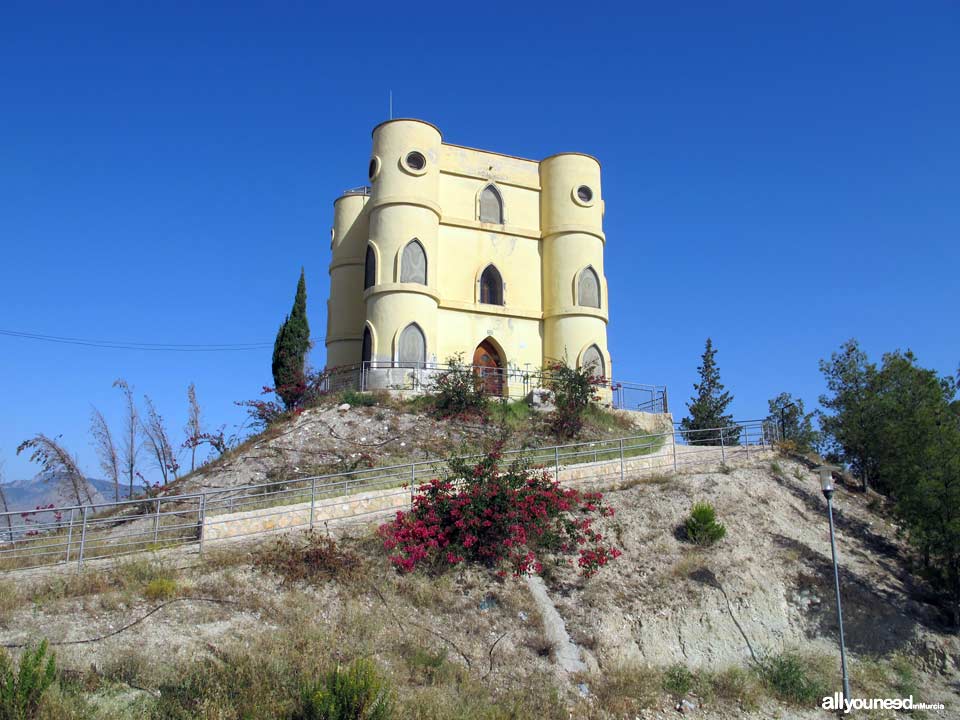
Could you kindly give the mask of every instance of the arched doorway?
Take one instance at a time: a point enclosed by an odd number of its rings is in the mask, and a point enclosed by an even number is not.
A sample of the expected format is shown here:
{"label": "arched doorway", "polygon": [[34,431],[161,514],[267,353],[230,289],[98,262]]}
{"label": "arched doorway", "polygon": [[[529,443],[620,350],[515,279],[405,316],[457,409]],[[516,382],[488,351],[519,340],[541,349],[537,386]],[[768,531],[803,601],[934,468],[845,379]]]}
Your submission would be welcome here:
{"label": "arched doorway", "polygon": [[504,363],[500,353],[490,339],[486,339],[478,345],[474,353],[473,362],[475,370],[480,376],[487,394],[493,396],[503,396],[506,389]]}

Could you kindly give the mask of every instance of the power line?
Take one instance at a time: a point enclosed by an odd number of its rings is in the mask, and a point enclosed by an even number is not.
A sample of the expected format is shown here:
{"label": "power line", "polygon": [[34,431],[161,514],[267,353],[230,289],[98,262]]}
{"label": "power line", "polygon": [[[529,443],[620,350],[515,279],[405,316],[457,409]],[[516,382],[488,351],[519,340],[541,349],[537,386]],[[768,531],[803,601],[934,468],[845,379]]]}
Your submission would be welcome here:
{"label": "power line", "polygon": [[55,343],[112,349],[176,352],[226,352],[259,350],[272,347],[273,343],[231,343],[209,344],[160,343],[100,340],[39,334],[35,333],[5,330],[0,330],[0,335],[4,336]]}

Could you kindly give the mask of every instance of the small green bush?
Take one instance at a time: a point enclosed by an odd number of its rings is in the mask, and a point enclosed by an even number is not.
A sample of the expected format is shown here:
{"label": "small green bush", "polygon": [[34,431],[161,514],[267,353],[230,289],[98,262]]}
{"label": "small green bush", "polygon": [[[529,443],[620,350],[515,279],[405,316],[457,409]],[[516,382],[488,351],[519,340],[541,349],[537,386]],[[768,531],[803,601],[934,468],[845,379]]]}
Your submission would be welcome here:
{"label": "small green bush", "polygon": [[681,664],[676,664],[671,666],[665,671],[663,679],[663,689],[678,699],[683,698],[690,690],[693,684],[693,676],[688,668]]}
{"label": "small green bush", "polygon": [[480,375],[474,372],[473,368],[464,364],[462,352],[447,358],[447,368],[435,376],[429,389],[436,413],[441,417],[458,417],[474,415],[486,416],[489,400],[484,382]]}
{"label": "small green bush", "polygon": [[828,687],[810,671],[812,670],[802,657],[792,653],[784,653],[763,659],[760,672],[761,678],[781,700],[800,706],[812,706],[828,694]]}
{"label": "small green bush", "polygon": [[548,385],[554,394],[555,411],[549,416],[549,423],[554,435],[559,438],[570,439],[578,436],[582,429],[589,408],[599,400],[598,388],[606,383],[605,379],[596,375],[593,366],[579,368],[571,367],[564,361],[550,361],[545,368]]}
{"label": "small green bush", "polygon": [[446,649],[435,651],[417,646],[409,645],[404,648],[404,656],[415,682],[430,685],[435,685],[447,681],[456,675],[455,668],[447,661],[448,653]]}
{"label": "small green bush", "polygon": [[701,502],[694,505],[688,518],[685,523],[686,538],[697,545],[706,546],[712,545],[724,537],[726,533],[726,527],[716,521],[716,514],[713,506],[705,502]]}
{"label": "small green bush", "polygon": [[144,597],[150,600],[166,600],[172,598],[176,595],[178,588],[176,581],[170,578],[160,577],[152,580],[148,582],[143,591]]}
{"label": "small green bush", "polygon": [[294,715],[295,720],[389,720],[393,714],[389,686],[377,671],[373,663],[366,659],[357,659],[345,669],[338,667],[328,673],[322,681],[304,691],[302,702],[302,711]]}
{"label": "small green bush", "polygon": [[55,654],[48,655],[48,644],[45,639],[37,648],[25,650],[19,661],[19,667],[15,669],[9,655],[0,648],[0,720],[31,720],[37,716],[42,696],[54,681],[56,673]]}

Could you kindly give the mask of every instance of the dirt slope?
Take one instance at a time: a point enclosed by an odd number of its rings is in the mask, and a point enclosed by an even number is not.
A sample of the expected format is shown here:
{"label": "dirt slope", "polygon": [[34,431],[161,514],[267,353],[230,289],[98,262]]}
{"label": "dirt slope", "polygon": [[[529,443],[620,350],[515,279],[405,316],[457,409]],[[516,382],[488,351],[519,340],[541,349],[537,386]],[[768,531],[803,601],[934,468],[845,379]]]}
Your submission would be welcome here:
{"label": "dirt slope", "polygon": [[[485,422],[478,419],[437,419],[414,404],[382,396],[374,406],[352,406],[334,402],[309,409],[290,421],[281,421],[227,455],[174,484],[168,494],[267,482],[282,479],[340,472],[369,467],[392,465],[476,451],[494,439],[504,437],[508,448],[549,446],[559,442],[545,429],[543,416],[525,408],[522,417],[504,425],[494,416]],[[585,441],[672,430],[672,416],[630,412],[598,411],[589,419],[581,440]]]}
{"label": "dirt slope", "polygon": [[[85,681],[87,697],[104,717],[147,717],[158,688],[175,684],[192,664],[205,657],[224,664],[232,653],[268,654],[277,643],[300,643],[297,651],[324,661],[369,655],[377,659],[396,685],[402,708],[422,708],[401,717],[512,717],[465,713],[471,703],[520,703],[526,711],[514,717],[675,718],[674,701],[661,683],[663,670],[679,664],[703,678],[752,667],[751,650],[760,658],[796,649],[815,659],[828,679],[838,674],[829,543],[823,502],[813,473],[783,458],[711,473],[629,480],[626,487],[606,490],[616,514],[605,530],[625,554],[589,581],[563,565],[548,565],[543,575],[550,596],[589,670],[571,678],[552,659],[535,604],[523,581],[500,581],[485,570],[472,569],[439,577],[395,575],[370,530],[355,526],[340,543],[362,558],[361,575],[317,583],[286,583],[250,564],[265,543],[225,546],[204,558],[160,555],[151,566],[128,566],[71,579],[34,579],[31,588],[3,588],[0,641],[13,642],[45,636],[53,640],[79,640],[112,632],[160,604],[143,596],[147,580],[158,574],[174,577],[178,596],[216,599],[178,601],[128,630],[99,642],[60,647],[61,661]],[[945,628],[941,611],[909,578],[893,526],[870,510],[868,498],[840,489],[835,499],[844,607],[855,694],[896,693],[890,662],[912,667],[915,700],[946,703],[942,718],[959,716],[960,643]],[[694,686],[685,693],[692,718],[825,718],[817,708],[786,705],[755,682],[726,693]],[[711,549],[698,549],[677,538],[677,529],[698,499],[712,502],[728,536]],[[445,656],[436,675],[423,679],[423,651]]]}

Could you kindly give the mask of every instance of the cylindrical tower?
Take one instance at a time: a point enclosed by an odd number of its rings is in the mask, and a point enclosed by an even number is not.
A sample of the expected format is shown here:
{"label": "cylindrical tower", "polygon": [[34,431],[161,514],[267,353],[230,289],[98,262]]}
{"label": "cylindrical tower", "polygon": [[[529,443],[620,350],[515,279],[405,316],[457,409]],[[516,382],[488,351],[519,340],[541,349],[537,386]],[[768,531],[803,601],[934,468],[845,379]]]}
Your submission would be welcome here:
{"label": "cylindrical tower", "polygon": [[603,266],[604,235],[602,229],[603,206],[599,162],[591,156],[577,153],[564,153],[545,158],[540,164],[543,253],[542,272],[544,323],[544,361],[565,359],[571,366],[579,366],[599,360],[603,367],[597,369],[606,377],[612,376],[606,333],[608,318],[607,286]]}
{"label": "cylindrical tower", "polygon": [[361,359],[361,345],[365,312],[362,301],[364,278],[364,269],[369,223],[365,207],[370,195],[364,190],[349,191],[334,202],[334,222],[331,234],[330,290],[329,294],[326,345],[327,368],[341,367],[359,363]]}
{"label": "cylindrical tower", "polygon": [[[373,130],[373,150],[370,162],[371,196],[369,204],[369,242],[378,257],[375,283],[364,291],[366,321],[372,332],[371,358],[379,365],[401,360],[401,333],[414,322],[423,334],[422,361],[436,362],[438,304],[437,280],[438,240],[440,213],[438,198],[441,133],[435,126],[419,120],[398,119],[382,123]],[[405,248],[415,240],[421,248],[411,248],[405,259]],[[413,347],[409,342],[405,346],[408,360]]]}

